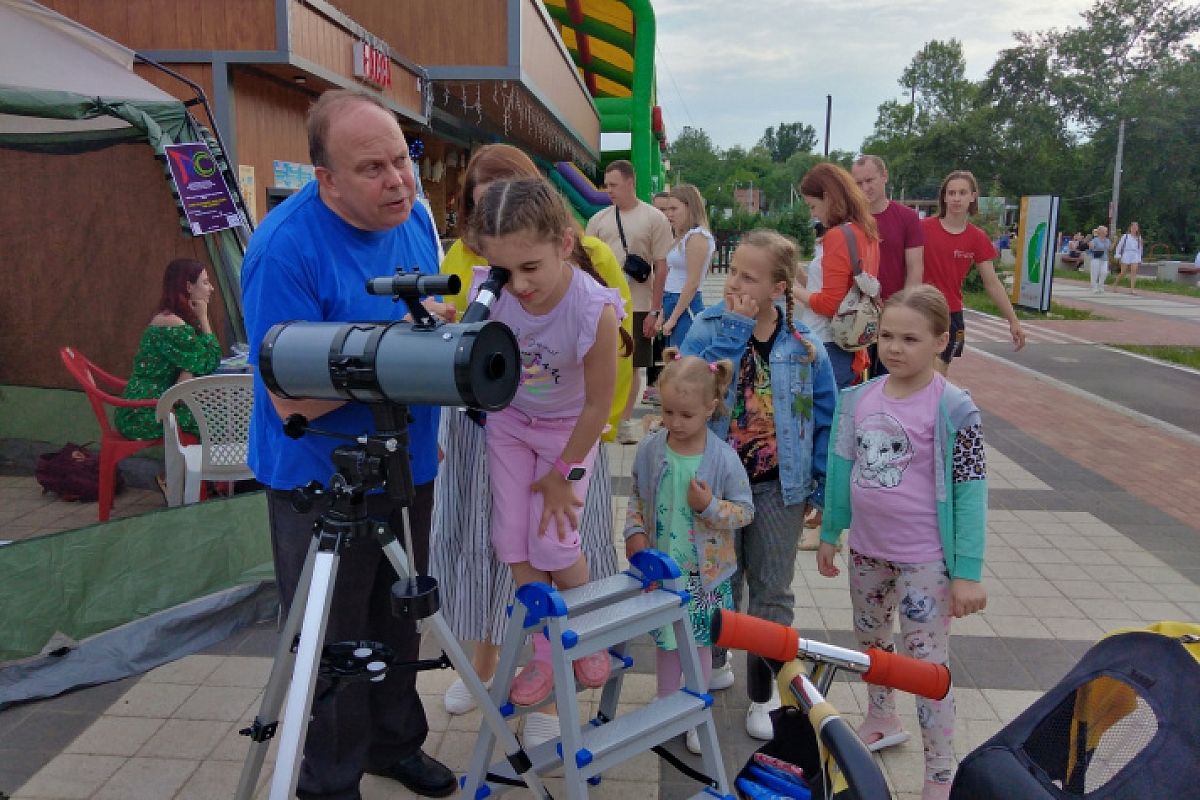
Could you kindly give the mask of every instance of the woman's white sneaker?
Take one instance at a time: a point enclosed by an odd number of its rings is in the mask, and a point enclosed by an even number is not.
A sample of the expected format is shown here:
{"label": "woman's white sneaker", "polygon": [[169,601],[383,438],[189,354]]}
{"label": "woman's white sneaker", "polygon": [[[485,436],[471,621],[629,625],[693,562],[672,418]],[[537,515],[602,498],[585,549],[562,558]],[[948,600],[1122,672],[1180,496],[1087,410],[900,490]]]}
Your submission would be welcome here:
{"label": "woman's white sneaker", "polygon": [[688,751],[699,756],[701,753],[701,748],[697,729],[693,728],[688,731],[685,738],[685,745]]}
{"label": "woman's white sneaker", "polygon": [[446,711],[452,715],[462,715],[473,711],[477,706],[477,702],[465,685],[461,678],[457,678],[447,689],[443,699]]}

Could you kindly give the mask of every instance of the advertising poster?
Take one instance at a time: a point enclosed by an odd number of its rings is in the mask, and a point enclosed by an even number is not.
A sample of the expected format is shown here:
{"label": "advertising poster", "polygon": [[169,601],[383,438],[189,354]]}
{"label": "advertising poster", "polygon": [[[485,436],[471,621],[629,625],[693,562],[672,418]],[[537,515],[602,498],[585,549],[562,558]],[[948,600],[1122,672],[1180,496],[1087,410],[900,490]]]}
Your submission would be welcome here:
{"label": "advertising poster", "polygon": [[255,168],[253,165],[244,165],[239,165],[239,180],[241,191],[248,215],[254,220],[258,219],[256,207],[256,191]]}
{"label": "advertising poster", "polygon": [[211,153],[203,143],[186,143],[164,146],[168,167],[193,235],[198,236],[243,225],[243,220],[234,202],[229,189]]}
{"label": "advertising poster", "polygon": [[1026,196],[1021,198],[1019,229],[1014,247],[1015,265],[1013,295],[1014,304],[1042,312],[1050,309],[1059,198],[1055,196]]}

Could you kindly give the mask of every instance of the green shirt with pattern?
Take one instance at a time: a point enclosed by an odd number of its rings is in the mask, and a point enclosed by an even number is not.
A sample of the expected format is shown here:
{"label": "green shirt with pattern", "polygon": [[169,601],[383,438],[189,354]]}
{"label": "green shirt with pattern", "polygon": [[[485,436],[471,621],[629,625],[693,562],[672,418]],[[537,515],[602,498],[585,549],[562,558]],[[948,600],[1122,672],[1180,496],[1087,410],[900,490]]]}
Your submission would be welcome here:
{"label": "green shirt with pattern", "polygon": [[[197,377],[213,373],[220,364],[221,347],[214,333],[201,334],[187,323],[181,325],[167,326],[151,325],[144,331],[134,360],[133,371],[122,395],[125,399],[156,399],[177,382],[181,372],[186,371]],[[155,419],[155,407],[127,408],[117,408],[114,418],[115,426],[120,433],[130,439],[155,439],[164,435],[162,425]],[[182,430],[198,435],[197,425],[189,409],[181,403],[175,408],[176,418]]]}

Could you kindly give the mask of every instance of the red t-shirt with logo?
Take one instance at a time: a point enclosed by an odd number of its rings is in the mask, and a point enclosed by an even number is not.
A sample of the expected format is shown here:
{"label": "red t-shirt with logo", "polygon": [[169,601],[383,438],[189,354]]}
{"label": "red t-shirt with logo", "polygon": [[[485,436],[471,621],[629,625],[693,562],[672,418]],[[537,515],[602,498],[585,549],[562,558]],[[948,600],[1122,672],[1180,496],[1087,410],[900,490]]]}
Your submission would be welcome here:
{"label": "red t-shirt with logo", "polygon": [[970,269],[974,264],[994,260],[997,256],[997,251],[986,233],[979,228],[969,223],[961,233],[953,234],[944,229],[940,218],[933,216],[920,220],[925,236],[924,261],[924,282],[938,288],[946,298],[951,312],[961,311],[963,307],[963,283]]}

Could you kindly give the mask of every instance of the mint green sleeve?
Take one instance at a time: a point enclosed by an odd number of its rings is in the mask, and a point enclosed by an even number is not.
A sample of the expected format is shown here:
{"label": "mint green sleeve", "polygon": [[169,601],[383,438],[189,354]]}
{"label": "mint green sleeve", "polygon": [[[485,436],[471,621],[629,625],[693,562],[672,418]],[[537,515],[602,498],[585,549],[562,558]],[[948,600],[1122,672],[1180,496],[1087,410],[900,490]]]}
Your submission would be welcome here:
{"label": "mint green sleeve", "polygon": [[953,524],[954,557],[951,577],[979,582],[981,580],[985,549],[988,490],[985,450],[981,425],[977,423],[957,431],[952,460]]}
{"label": "mint green sleeve", "polygon": [[[821,533],[821,541],[837,545],[842,531],[849,528],[851,520],[850,491],[850,476],[853,465],[852,461],[838,454],[837,447],[840,426],[847,420],[840,408],[833,415],[829,439]],[[838,403],[844,402],[843,397],[839,396]]]}

